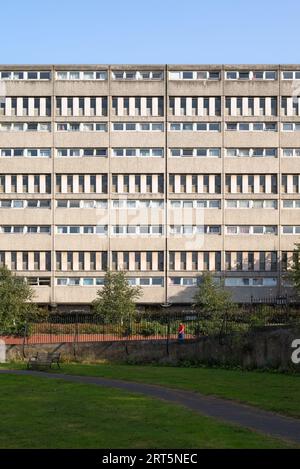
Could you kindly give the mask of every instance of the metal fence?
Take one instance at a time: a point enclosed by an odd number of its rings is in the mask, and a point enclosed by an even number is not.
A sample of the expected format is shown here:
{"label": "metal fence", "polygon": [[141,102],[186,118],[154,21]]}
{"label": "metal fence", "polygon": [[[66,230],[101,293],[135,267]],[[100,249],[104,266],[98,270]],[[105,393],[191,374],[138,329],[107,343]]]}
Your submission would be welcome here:
{"label": "metal fence", "polygon": [[179,316],[145,315],[141,315],[133,319],[122,320],[112,318],[108,321],[90,314],[83,314],[81,315],[72,315],[50,316],[47,321],[27,324],[19,334],[14,336],[5,337],[6,343],[13,344],[40,344],[68,342],[76,343],[81,342],[118,341],[139,340],[153,340],[176,339],[180,322],[185,324],[185,338],[189,339],[197,337],[201,331],[201,321],[199,315]]}
{"label": "metal fence", "polygon": [[[89,314],[52,315],[42,322],[30,323],[25,325],[17,334],[4,337],[0,337],[8,344],[43,344],[93,342],[148,340],[168,340],[177,339],[180,322],[185,325],[185,340],[194,339],[205,336],[214,335],[223,336],[232,332],[248,332],[253,326],[250,315],[242,311],[232,319],[226,316],[215,319],[209,318],[197,313],[181,314],[140,314],[131,319],[122,320],[115,318],[109,320]],[[266,319],[265,323],[260,325],[289,324],[299,320],[299,313],[291,316],[279,308],[275,312],[271,318]]]}

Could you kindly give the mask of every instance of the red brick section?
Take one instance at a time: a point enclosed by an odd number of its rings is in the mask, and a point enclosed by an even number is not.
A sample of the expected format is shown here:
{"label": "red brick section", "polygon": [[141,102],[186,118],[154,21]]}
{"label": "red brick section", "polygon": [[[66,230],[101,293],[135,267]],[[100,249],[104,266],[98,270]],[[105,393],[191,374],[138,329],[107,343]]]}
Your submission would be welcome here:
{"label": "red brick section", "polygon": [[[112,334],[80,334],[75,336],[74,334],[34,334],[25,340],[25,344],[31,345],[36,344],[58,343],[65,342],[70,343],[75,341],[78,342],[97,342],[116,341],[155,340],[165,340],[168,338],[166,336],[149,336],[135,335],[128,337],[118,337]],[[19,345],[24,343],[24,338],[20,337],[6,336],[2,336],[0,339],[4,341],[7,345]],[[178,338],[176,334],[172,334],[168,337],[173,340]],[[186,334],[184,339],[190,339],[195,338],[191,335]]]}

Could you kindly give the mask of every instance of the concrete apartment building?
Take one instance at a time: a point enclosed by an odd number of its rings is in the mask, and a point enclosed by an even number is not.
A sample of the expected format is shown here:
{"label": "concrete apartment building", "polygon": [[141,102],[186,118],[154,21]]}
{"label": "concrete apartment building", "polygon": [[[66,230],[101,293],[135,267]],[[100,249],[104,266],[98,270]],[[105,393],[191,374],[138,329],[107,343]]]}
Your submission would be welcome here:
{"label": "concrete apartment building", "polygon": [[14,66],[0,66],[0,262],[27,279],[36,290],[36,301],[41,304],[57,305],[66,310],[87,308],[101,286],[106,268],[127,270],[130,283],[141,285],[143,290],[142,305],[163,304],[190,305],[202,272],[210,271],[218,282],[222,277],[237,301],[248,303],[252,297],[261,298],[284,294],[291,291],[286,274],[296,242],[300,241],[300,65],[72,65]]}

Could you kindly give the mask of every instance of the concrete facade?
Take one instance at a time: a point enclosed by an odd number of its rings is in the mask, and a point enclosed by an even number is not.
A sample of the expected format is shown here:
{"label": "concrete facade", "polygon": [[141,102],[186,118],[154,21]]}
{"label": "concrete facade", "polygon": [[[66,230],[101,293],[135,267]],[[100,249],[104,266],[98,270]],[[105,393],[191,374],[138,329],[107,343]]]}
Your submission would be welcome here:
{"label": "concrete facade", "polygon": [[131,282],[143,286],[142,305],[161,304],[190,304],[202,272],[210,270],[218,281],[223,278],[238,302],[249,302],[252,297],[263,298],[289,292],[290,288],[285,277],[295,244],[300,238],[300,65],[42,65],[0,66],[0,262],[24,277],[35,287],[37,303],[79,309],[87,308],[101,286],[106,268],[127,270]]}

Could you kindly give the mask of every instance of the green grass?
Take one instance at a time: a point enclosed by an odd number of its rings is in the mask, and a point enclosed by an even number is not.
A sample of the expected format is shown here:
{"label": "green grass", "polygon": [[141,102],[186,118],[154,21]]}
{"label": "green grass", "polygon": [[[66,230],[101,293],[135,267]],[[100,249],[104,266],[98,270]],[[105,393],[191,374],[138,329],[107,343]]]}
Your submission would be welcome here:
{"label": "green grass", "polygon": [[268,410],[300,418],[300,374],[289,375],[277,373],[231,370],[212,368],[186,368],[148,365],[144,366],[108,364],[87,365],[83,364],[62,364],[62,372],[71,374],[99,376],[109,378],[121,379],[161,385],[176,388],[191,390],[208,395],[213,395],[253,405]]}
{"label": "green grass", "polygon": [[0,448],[177,448],[281,448],[294,447],[292,444],[264,436],[251,431],[230,425],[199,415],[180,406],[169,404],[140,395],[91,385],[70,383],[66,381],[26,376],[0,375],[0,396],[1,408],[0,431]]}

